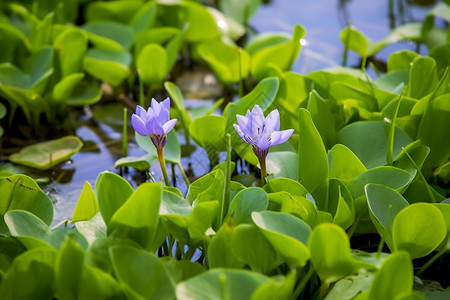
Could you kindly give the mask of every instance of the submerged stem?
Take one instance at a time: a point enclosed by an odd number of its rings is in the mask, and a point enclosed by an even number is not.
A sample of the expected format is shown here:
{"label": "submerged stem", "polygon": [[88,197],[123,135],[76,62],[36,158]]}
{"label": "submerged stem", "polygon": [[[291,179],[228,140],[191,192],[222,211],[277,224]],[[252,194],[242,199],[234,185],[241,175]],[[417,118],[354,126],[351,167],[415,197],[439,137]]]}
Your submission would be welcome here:
{"label": "submerged stem", "polygon": [[170,181],[167,172],[164,156],[164,151],[162,147],[157,147],[157,152],[159,161],[163,175],[166,186],[170,186]]}

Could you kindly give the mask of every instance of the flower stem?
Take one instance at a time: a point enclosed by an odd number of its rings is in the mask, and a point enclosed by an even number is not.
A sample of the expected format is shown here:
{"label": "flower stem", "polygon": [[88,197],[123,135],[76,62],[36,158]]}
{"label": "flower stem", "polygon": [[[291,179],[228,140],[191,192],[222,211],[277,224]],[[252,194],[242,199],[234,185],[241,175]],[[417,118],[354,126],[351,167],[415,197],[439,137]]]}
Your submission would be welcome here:
{"label": "flower stem", "polygon": [[164,179],[166,186],[170,186],[170,181],[167,173],[165,161],[164,156],[164,152],[163,147],[157,147],[157,152],[159,161],[164,178]]}
{"label": "flower stem", "polygon": [[264,186],[267,180],[266,162],[266,158],[264,157],[258,157],[260,165],[261,171],[261,182],[262,186]]}

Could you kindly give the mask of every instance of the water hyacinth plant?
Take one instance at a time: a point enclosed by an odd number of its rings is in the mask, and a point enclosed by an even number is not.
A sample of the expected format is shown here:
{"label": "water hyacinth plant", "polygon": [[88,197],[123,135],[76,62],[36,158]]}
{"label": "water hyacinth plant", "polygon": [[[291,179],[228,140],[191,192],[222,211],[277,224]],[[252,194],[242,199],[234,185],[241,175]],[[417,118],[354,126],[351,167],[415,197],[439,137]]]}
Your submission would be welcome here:
{"label": "water hyacinth plant", "polygon": [[247,143],[251,145],[253,150],[259,161],[263,179],[267,178],[266,161],[266,157],[269,151],[269,147],[281,144],[287,141],[291,136],[294,131],[293,129],[289,129],[280,131],[280,116],[278,110],[276,109],[271,112],[265,117],[260,106],[256,104],[250,113],[249,109],[245,116],[239,115],[236,116],[238,123],[233,125],[240,137]]}
{"label": "water hyacinth plant", "polygon": [[149,136],[156,148],[159,160],[166,185],[169,186],[170,184],[166,169],[163,149],[166,142],[167,133],[171,131],[177,122],[177,119],[170,119],[170,99],[168,98],[159,103],[152,97],[151,103],[151,107],[149,107],[147,111],[137,104],[136,112],[131,116],[131,124],[137,133],[142,136]]}

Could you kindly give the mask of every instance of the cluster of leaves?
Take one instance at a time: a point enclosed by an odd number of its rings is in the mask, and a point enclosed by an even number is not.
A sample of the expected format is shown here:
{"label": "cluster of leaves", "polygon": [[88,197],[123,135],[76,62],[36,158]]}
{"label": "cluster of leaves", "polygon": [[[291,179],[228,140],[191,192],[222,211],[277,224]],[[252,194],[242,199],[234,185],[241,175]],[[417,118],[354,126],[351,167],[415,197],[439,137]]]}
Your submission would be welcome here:
{"label": "cluster of leaves", "polygon": [[116,94],[128,90],[133,94],[137,77],[140,85],[139,102],[144,105],[144,88],[148,86],[148,95],[152,96],[153,90],[159,89],[178,61],[187,55],[196,62],[209,64],[224,85],[232,89],[239,80],[261,79],[269,73],[271,63],[284,70],[288,70],[297,56],[300,48],[299,40],[304,34],[304,29],[297,25],[293,35],[271,35],[257,39],[242,50],[234,42],[245,34],[245,27],[235,20],[245,23],[259,5],[259,1],[244,1],[238,5],[249,12],[243,17],[239,10],[228,1],[222,1],[220,6],[229,16],[224,15],[220,10],[191,1],[147,1],[141,0],[104,2],[97,1],[87,4],[80,0],[63,1],[57,0],[42,4],[35,0],[32,5],[20,5],[11,0],[2,4],[0,15],[0,41],[3,46],[0,52],[0,96],[9,103],[9,112],[11,121],[17,108],[21,108],[27,120],[39,124],[40,117],[43,112],[52,125],[57,117],[64,118],[66,106],[93,104],[100,100],[102,93],[100,83],[106,83],[114,87]]}
{"label": "cluster of leaves", "polygon": [[[288,71],[298,53],[304,30],[297,25],[292,36],[274,34],[257,36],[243,50],[229,42],[239,35],[219,31],[215,17],[230,23],[220,12],[193,2],[159,1],[142,5],[142,1],[94,2],[88,5],[85,24],[79,28],[62,24],[62,20],[75,20],[66,6],[37,20],[34,41],[44,48],[29,48],[22,57],[39,71],[45,53],[53,57],[55,41],[70,33],[83,39],[82,67],[66,76],[82,75],[71,91],[84,81],[84,72],[100,81],[116,86],[133,79],[136,70],[141,82],[154,89],[163,84],[172,99],[186,135],[206,150],[215,169],[190,184],[186,197],[176,188],[146,182],[134,190],[126,180],[108,171],[98,176],[94,190],[86,183],[70,222],[52,226],[53,201],[26,175],[4,177],[0,183],[0,294],[6,299],[104,299],[211,299],[423,299],[423,294],[413,289],[413,260],[435,254],[430,263],[450,248],[450,205],[448,184],[450,180],[450,141],[447,137],[450,126],[450,76],[448,56],[450,44],[443,43],[427,57],[408,51],[393,53],[387,63],[387,73],[373,80],[362,70],[336,68],[303,75]],[[250,93],[227,105],[222,116],[210,115],[211,108],[192,117],[186,113],[181,92],[172,82],[163,82],[183,47],[188,47],[197,59],[203,59],[226,86],[233,88],[239,80],[254,79],[259,82]],[[258,163],[250,147],[239,138],[233,129],[237,114],[244,114],[257,103],[266,113],[275,108],[281,113],[281,128],[294,128],[296,133],[288,144],[273,147],[267,158],[269,180],[261,188],[243,184],[242,176],[232,176],[235,165],[231,160],[230,144],[237,155],[254,165]],[[381,237],[379,251],[372,253],[350,250],[351,236],[376,232]],[[126,158],[116,163],[144,170],[155,161],[155,151],[149,140],[137,136],[138,143],[150,154],[141,159]],[[181,165],[180,145],[173,131],[167,138],[166,155],[170,162]],[[343,31],[343,42],[366,58],[373,54],[369,48],[359,49],[353,39],[358,33],[351,28]],[[0,74],[1,93],[28,100],[28,88],[6,86]],[[20,18],[6,19],[27,27],[32,15],[21,7],[11,5]],[[56,73],[52,68],[43,80],[31,81],[34,95],[36,86],[48,88]],[[244,0],[248,13],[236,17],[245,24],[256,2]],[[3,68],[13,74],[32,75],[6,63]],[[432,36],[431,13],[422,28]],[[227,150],[227,162],[218,164],[217,155]],[[47,90],[46,96],[32,98],[38,102],[55,96]],[[52,159],[44,154],[43,165],[52,165]],[[54,40],[42,32],[58,33]],[[384,241],[391,253],[381,252]],[[18,39],[19,50],[27,39]],[[55,77],[54,82],[74,79]],[[34,9],[42,14],[45,6]],[[227,143],[226,132],[232,135]],[[94,46],[87,48],[87,40]]]}

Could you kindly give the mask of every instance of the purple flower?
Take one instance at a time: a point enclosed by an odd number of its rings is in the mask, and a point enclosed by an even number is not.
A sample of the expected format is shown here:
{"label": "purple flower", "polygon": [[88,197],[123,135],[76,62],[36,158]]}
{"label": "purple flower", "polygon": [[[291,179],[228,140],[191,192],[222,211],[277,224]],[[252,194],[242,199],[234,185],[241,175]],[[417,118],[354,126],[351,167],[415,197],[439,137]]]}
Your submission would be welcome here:
{"label": "purple flower", "polygon": [[293,129],[289,129],[280,131],[280,118],[278,110],[276,109],[269,113],[269,115],[265,118],[262,110],[259,105],[255,105],[251,112],[248,110],[245,116],[237,115],[238,124],[233,125],[240,137],[246,142],[252,146],[254,152],[259,159],[266,157],[270,146],[281,144],[288,140],[294,131]]}
{"label": "purple flower", "polygon": [[136,109],[136,113],[132,114],[131,123],[137,133],[142,136],[149,136],[156,147],[163,147],[165,143],[167,133],[175,126],[177,119],[170,120],[170,99],[167,98],[159,104],[155,99],[152,98],[151,103],[151,107],[149,107],[147,111],[145,109],[138,105]]}

